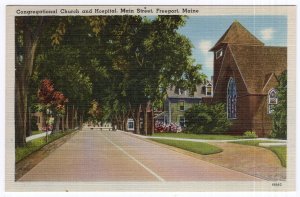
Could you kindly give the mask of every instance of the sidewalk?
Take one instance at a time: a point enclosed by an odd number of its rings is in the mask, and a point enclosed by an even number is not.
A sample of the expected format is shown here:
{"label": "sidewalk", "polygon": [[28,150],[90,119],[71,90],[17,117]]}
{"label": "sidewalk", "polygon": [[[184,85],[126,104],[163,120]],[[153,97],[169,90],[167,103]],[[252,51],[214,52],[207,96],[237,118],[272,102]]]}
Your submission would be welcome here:
{"label": "sidewalk", "polygon": [[160,137],[148,136],[140,135],[129,132],[122,131],[120,130],[116,130],[119,132],[123,132],[129,135],[132,135],[140,138],[155,139],[164,139],[175,140],[184,141],[201,142],[207,142],[224,143],[228,142],[243,141],[256,140],[260,140],[274,142],[286,143],[288,141],[284,140],[275,139],[263,138],[258,138],[242,139],[224,140],[219,140],[201,139],[195,139],[183,138],[165,137]]}
{"label": "sidewalk", "polygon": [[[45,137],[46,136],[46,132],[43,133],[34,135],[27,137],[26,138],[26,142],[28,142],[38,138]],[[53,131],[47,131],[47,132],[49,136],[52,132]]]}

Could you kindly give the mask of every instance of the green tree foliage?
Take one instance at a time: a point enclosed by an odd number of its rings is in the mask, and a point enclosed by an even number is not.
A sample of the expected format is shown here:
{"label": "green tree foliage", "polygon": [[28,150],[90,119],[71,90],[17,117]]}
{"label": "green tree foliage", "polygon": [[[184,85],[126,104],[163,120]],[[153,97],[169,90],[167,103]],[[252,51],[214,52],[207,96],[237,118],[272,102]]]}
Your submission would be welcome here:
{"label": "green tree foliage", "polygon": [[92,96],[95,99],[101,104],[103,111],[103,120],[124,124],[129,115],[136,119],[137,113],[141,107],[143,110],[148,102],[160,105],[165,97],[167,88],[173,85],[191,88],[195,88],[195,84],[202,82],[205,76],[199,73],[201,65],[194,65],[191,50],[192,46],[189,40],[177,32],[178,28],[185,24],[185,17],[181,16],[160,16],[152,20],[139,16],[112,16],[107,17],[101,31],[98,34],[88,33],[88,38],[84,38],[79,40],[94,40],[83,45],[84,47],[89,46],[86,50],[81,49],[83,55],[81,59],[88,59],[93,61],[92,65],[85,63],[86,72],[89,76],[93,85]]}
{"label": "green tree foliage", "polygon": [[272,137],[280,138],[285,139],[287,138],[287,73],[285,70],[279,77],[279,84],[277,88],[276,87],[278,99],[278,103],[274,108],[274,110],[272,114],[273,124],[272,133]]}
{"label": "green tree foliage", "polygon": [[93,123],[95,126],[101,119],[101,115],[102,115],[100,106],[98,102],[94,100],[92,102],[91,100],[90,107],[88,113],[90,115],[90,119]]}
{"label": "green tree foliage", "polygon": [[[36,61],[36,53],[41,43],[46,44],[51,44],[53,46],[60,45],[64,35],[66,33],[66,29],[71,29],[78,26],[82,26],[82,21],[89,25],[89,29],[96,34],[100,32],[102,26],[105,22],[105,17],[96,16],[86,17],[76,17],[83,20],[75,20],[76,22],[80,21],[80,24],[74,25],[74,17],[70,17],[42,16],[41,17],[35,16],[32,17],[24,16],[15,17],[15,46],[16,50],[15,55],[16,62],[15,81],[15,133],[15,147],[25,146],[26,131],[28,126],[28,104],[33,100],[30,98],[30,82],[35,82],[31,80],[37,65],[33,63]],[[44,51],[48,51],[47,47]]]}
{"label": "green tree foliage", "polygon": [[129,114],[139,120],[137,116],[140,109],[145,110],[147,104],[160,105],[165,97],[167,89],[171,86],[176,86],[195,90],[195,85],[202,82],[206,76],[200,73],[201,65],[196,65],[192,57],[192,45],[188,38],[178,33],[178,29],[185,24],[186,16],[159,16],[151,20],[144,16],[123,16],[76,16],[54,17],[50,16],[40,17],[16,17],[16,142],[16,146],[23,146],[25,142],[25,130],[27,123],[26,116],[28,105],[33,108],[38,99],[36,97],[39,84],[41,80],[47,78],[51,80],[55,85],[68,99],[66,114],[66,124],[79,115],[82,121],[83,115],[87,115],[91,100],[94,100],[99,103],[103,112],[102,120],[114,122],[125,126]]}
{"label": "green tree foliage", "polygon": [[227,116],[224,104],[219,103],[213,105],[201,104],[195,105],[188,109],[185,113],[186,123],[187,127],[187,131],[198,134],[202,133],[209,134],[216,134],[223,133],[228,130],[231,124],[229,120],[228,121]]}

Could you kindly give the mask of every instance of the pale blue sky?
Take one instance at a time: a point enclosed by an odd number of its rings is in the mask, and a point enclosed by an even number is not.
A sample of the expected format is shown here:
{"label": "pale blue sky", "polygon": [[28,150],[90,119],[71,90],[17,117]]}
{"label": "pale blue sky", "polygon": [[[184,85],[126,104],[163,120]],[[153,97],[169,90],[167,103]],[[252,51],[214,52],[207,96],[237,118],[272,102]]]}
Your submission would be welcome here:
{"label": "pale blue sky", "polygon": [[268,46],[287,46],[287,16],[190,16],[187,20],[186,25],[178,30],[180,33],[186,35],[190,39],[194,46],[193,52],[193,56],[198,64],[202,64],[202,71],[210,78],[213,72],[213,56],[212,52],[207,52],[217,41],[225,32],[234,21],[237,20],[254,35]]}

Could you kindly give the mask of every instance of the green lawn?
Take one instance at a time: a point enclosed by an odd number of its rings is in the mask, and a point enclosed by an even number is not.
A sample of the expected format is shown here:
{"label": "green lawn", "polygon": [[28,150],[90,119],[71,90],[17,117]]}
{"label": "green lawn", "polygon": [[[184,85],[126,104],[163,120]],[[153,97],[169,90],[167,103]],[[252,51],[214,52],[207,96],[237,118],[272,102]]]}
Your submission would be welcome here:
{"label": "green lawn", "polygon": [[48,143],[46,143],[45,137],[39,138],[26,143],[26,146],[17,148],[15,153],[16,161],[17,162],[21,160],[32,153],[38,150],[47,144],[54,141],[55,140],[73,132],[74,131],[68,131],[64,132],[61,132],[49,135],[48,138]]}
{"label": "green lawn", "polygon": [[244,139],[244,137],[242,136],[223,135],[209,134],[199,134],[181,133],[156,133],[152,135],[156,137],[170,137],[179,138],[194,139],[198,139],[215,140],[229,140],[240,139]]}
{"label": "green lawn", "polygon": [[224,151],[220,148],[206,143],[198,142],[182,141],[176,140],[158,139],[150,139],[156,142],[172,146],[189,151],[203,155],[206,155],[218,153]]}
{"label": "green lawn", "polygon": [[273,146],[268,148],[273,151],[278,157],[280,160],[283,167],[286,167],[287,151],[287,147],[285,146]]}
{"label": "green lawn", "polygon": [[[286,167],[286,164],[287,150],[286,146],[273,146],[269,147],[262,147],[268,149],[275,153],[280,160],[283,167]],[[271,141],[261,140],[254,140],[250,141],[250,140],[248,141],[241,141],[231,142],[234,143],[246,145],[253,146],[259,146],[259,143],[267,143]],[[272,143],[276,143],[276,141],[272,141]]]}
{"label": "green lawn", "polygon": [[41,133],[45,133],[43,131],[35,130],[36,131],[32,131],[31,134],[32,135],[40,134]]}

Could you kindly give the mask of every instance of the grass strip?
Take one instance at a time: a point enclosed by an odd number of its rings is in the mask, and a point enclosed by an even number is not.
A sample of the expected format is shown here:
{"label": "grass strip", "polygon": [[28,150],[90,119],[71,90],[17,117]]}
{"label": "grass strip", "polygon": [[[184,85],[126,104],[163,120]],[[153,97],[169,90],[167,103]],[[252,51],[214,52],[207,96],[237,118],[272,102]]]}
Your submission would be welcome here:
{"label": "grass strip", "polygon": [[185,150],[193,152],[198,154],[205,155],[213,154],[222,152],[223,150],[220,148],[206,143],[200,142],[181,141],[177,140],[159,139],[150,139],[153,141],[171,146],[172,146]]}
{"label": "grass strip", "polygon": [[281,165],[284,167],[286,167],[287,161],[286,163],[287,155],[287,147],[285,146],[272,146],[268,148],[275,153],[280,160],[281,161]]}
{"label": "grass strip", "polygon": [[44,146],[60,138],[73,132],[75,131],[66,131],[64,132],[60,132],[48,135],[48,142],[46,142],[46,137],[43,137],[27,142],[25,146],[16,148],[15,153],[15,157],[16,163],[29,155],[34,152],[38,150]]}
{"label": "grass strip", "polygon": [[225,135],[209,134],[201,134],[183,133],[156,133],[152,135],[156,137],[171,137],[176,138],[193,139],[198,139],[215,140],[230,140],[239,139],[243,139],[246,137],[240,136]]}

